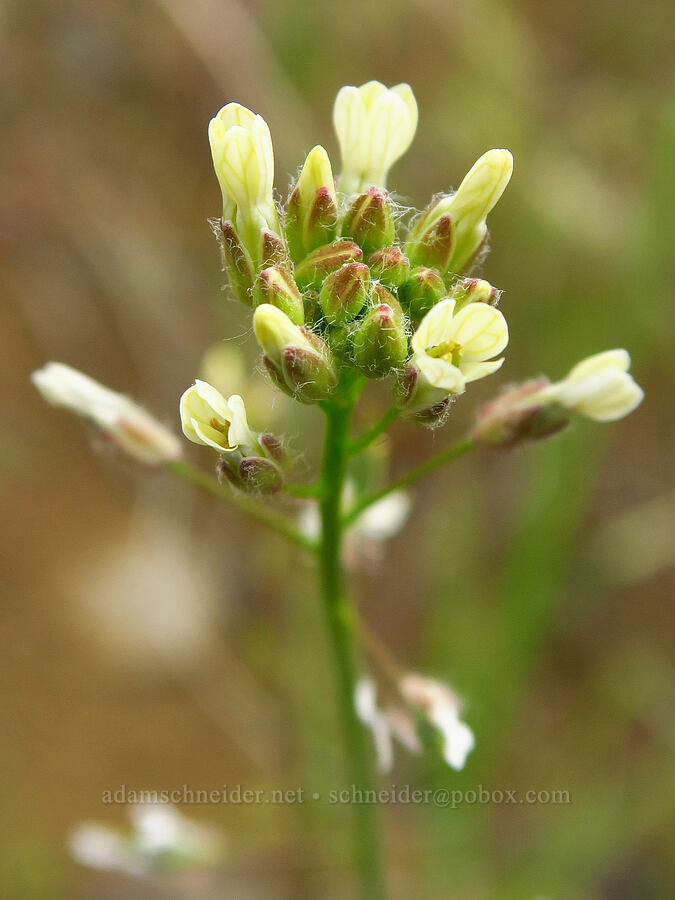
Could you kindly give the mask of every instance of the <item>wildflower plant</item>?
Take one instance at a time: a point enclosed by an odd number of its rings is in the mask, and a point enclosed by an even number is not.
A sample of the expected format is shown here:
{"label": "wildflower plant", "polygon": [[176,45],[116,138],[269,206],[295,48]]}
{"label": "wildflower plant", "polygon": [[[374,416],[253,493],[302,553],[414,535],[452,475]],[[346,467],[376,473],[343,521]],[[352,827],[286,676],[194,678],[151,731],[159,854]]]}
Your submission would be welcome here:
{"label": "wildflower plant", "polygon": [[[324,147],[311,148],[282,208],[274,198],[274,158],[269,128],[262,118],[237,103],[228,103],[210,122],[208,132],[215,171],[222,193],[222,216],[211,220],[232,294],[251,310],[251,324],[271,385],[299,403],[317,406],[326,420],[319,478],[303,485],[291,481],[292,460],[281,437],[249,426],[243,397],[226,397],[202,380],[187,388],[180,401],[180,419],[186,439],[216,454],[218,479],[180,459],[175,437],[134,404],[62,365],[48,364],[33,379],[47,401],[70,408],[109,436],[119,448],[144,463],[156,464],[233,503],[316,559],[337,675],[339,700],[353,782],[364,789],[371,785],[371,749],[362,725],[372,728],[381,770],[392,765],[391,737],[413,752],[435,747],[451,768],[462,768],[475,738],[460,716],[461,704],[450,689],[430,679],[401,672],[356,612],[346,592],[343,551],[348,530],[355,527],[390,535],[391,528],[373,518],[416,482],[479,446],[508,445],[550,435],[566,427],[575,415],[608,422],[626,416],[642,401],[642,391],[629,374],[630,358],[625,350],[609,350],[578,363],[561,382],[541,377],[508,388],[477,411],[472,432],[390,483],[355,484],[351,469],[400,416],[413,427],[438,428],[446,423],[454,405],[478,380],[494,376],[504,363],[509,337],[507,320],[499,306],[500,290],[473,274],[487,254],[488,216],[505,191],[514,167],[509,150],[491,149],[477,160],[456,190],[438,194],[424,210],[405,217],[386,188],[390,170],[413,141],[419,110],[409,85],[388,88],[374,81],[338,91],[333,117],[342,159],[337,177]],[[356,858],[368,897],[383,893],[374,808],[355,805]],[[392,405],[361,435],[352,434],[353,411],[370,380],[386,380]],[[360,648],[386,680],[391,701],[381,709],[372,674],[362,674]],[[296,498],[291,513],[271,495],[284,493]]]}

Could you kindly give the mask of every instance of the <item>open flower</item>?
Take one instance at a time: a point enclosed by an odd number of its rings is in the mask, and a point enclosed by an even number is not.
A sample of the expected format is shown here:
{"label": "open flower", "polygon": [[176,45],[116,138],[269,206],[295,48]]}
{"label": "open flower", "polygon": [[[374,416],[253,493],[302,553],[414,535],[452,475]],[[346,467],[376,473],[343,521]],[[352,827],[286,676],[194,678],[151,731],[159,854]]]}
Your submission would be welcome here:
{"label": "open flower", "polygon": [[433,370],[429,360],[442,361],[443,368],[437,367],[436,380],[442,379],[441,371],[446,371],[448,383],[457,377],[453,370],[459,370],[463,382],[467,383],[484,377],[498,370],[504,362],[503,358],[496,360],[492,359],[505,348],[508,342],[508,327],[504,317],[500,311],[484,303],[469,303],[455,314],[455,299],[447,298],[432,308],[423,319],[412,338],[413,360],[424,372]]}
{"label": "open flower", "polygon": [[182,454],[178,438],[141,407],[128,398],[107,388],[83,373],[65,364],[51,362],[32,374],[31,379],[43,398],[52,405],[65,408],[89,421],[98,428],[121,450],[142,463],[154,465],[175,461]]}
{"label": "open flower", "polygon": [[342,191],[348,194],[363,190],[374,185],[385,188],[388,171],[410,146],[416,130],[418,117],[417,104],[410,86],[404,83],[389,88],[377,81],[371,81],[359,87],[345,86],[339,91],[334,106],[333,119],[342,157],[342,171],[339,184]]}
{"label": "open flower", "polygon": [[279,224],[273,198],[274,160],[270,131],[263,118],[237,103],[229,103],[210,121],[208,131],[214,166],[223,196],[223,219],[233,221],[244,234],[251,226],[259,231],[266,228],[278,234]]}
{"label": "open flower", "polygon": [[232,395],[226,400],[218,390],[204,381],[196,380],[195,384],[185,391],[180,400],[180,413],[183,432],[190,441],[211,447],[220,453],[228,453],[239,449],[243,455],[257,449],[257,440],[248,425],[244,403],[240,395]]}
{"label": "open flower", "polygon": [[628,372],[631,363],[630,356],[625,349],[614,349],[591,356],[578,363],[563,380],[534,395],[528,402],[542,404],[557,403],[571,411],[601,422],[617,420],[629,414],[640,404],[644,396],[644,392]]}

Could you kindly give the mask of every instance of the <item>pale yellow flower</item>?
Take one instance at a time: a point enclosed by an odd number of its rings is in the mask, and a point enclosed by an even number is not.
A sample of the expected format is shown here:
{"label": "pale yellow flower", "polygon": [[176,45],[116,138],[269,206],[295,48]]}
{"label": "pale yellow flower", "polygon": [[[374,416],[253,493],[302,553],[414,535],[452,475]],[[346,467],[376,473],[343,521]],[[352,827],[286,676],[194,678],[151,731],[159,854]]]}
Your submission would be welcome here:
{"label": "pale yellow flower", "polygon": [[283,351],[290,346],[316,354],[315,348],[300,328],[293,323],[285,313],[270,304],[262,304],[254,311],[253,322],[254,332],[257,340],[264,353],[275,366],[281,367]]}
{"label": "pale yellow flower", "polygon": [[644,396],[644,392],[628,372],[631,360],[626,349],[615,349],[596,354],[579,362],[563,380],[546,388],[529,399],[529,403],[558,403],[567,409],[601,422],[617,420],[629,414],[640,404]]}
{"label": "pale yellow flower", "polygon": [[210,121],[208,131],[214,166],[223,196],[223,219],[233,221],[242,232],[252,225],[258,229],[268,228],[275,233],[279,233],[279,224],[273,197],[274,161],[272,144],[269,128],[263,118],[237,103],[229,103]]}
{"label": "pale yellow flower", "polygon": [[484,377],[498,370],[504,362],[503,358],[496,360],[491,359],[505,348],[508,342],[508,327],[504,317],[500,311],[484,303],[470,303],[455,313],[455,299],[446,298],[434,306],[424,317],[413,336],[411,341],[413,352],[412,364],[422,371],[429,382],[440,386],[457,384],[456,388],[449,389],[458,393],[464,384]]}
{"label": "pale yellow flower", "polygon": [[411,144],[416,130],[418,117],[417,104],[410,86],[404,83],[389,88],[377,81],[371,81],[359,87],[345,86],[338,93],[334,106],[333,119],[342,157],[342,171],[339,184],[341,191],[348,194],[364,190],[371,186],[385,187],[388,170],[405,152]]}
{"label": "pale yellow flower", "polygon": [[227,399],[215,388],[206,382],[198,380],[185,391],[180,400],[180,413],[182,428],[185,435],[191,442],[209,446],[221,454],[239,450],[242,456],[260,453],[255,435],[251,431],[248,425],[244,403],[240,395],[232,395]]}

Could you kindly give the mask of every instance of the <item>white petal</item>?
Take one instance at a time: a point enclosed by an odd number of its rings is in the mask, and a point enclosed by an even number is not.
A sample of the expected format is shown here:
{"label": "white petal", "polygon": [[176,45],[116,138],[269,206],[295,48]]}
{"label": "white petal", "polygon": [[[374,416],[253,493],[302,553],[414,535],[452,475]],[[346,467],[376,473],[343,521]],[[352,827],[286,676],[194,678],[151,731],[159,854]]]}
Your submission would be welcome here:
{"label": "white petal", "polygon": [[500,369],[504,362],[504,357],[497,360],[491,361],[461,363],[460,368],[465,382],[469,383],[490,375]]}
{"label": "white petal", "polygon": [[502,312],[484,303],[469,303],[454,316],[450,338],[461,346],[461,359],[468,362],[479,361],[489,359],[502,351],[508,343],[508,327]]}
{"label": "white petal", "polygon": [[452,323],[455,305],[455,299],[448,297],[437,303],[424,317],[412,337],[411,344],[414,353],[424,354],[429,349],[449,340],[453,332]]}
{"label": "white petal", "polygon": [[631,361],[630,356],[625,349],[614,349],[596,354],[581,361],[576,365],[572,369],[566,377],[565,382],[577,381],[607,368],[617,368],[626,372],[629,370]]}

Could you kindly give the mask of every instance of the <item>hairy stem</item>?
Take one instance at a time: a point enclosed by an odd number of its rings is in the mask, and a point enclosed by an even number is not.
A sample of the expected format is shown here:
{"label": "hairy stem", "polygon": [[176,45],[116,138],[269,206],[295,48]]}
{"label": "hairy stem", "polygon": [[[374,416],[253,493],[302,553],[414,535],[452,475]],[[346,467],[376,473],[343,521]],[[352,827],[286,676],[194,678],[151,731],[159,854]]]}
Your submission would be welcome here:
{"label": "hairy stem", "polygon": [[409,487],[436,470],[459,457],[464,455],[474,448],[475,444],[472,438],[465,437],[445,450],[404,474],[383,487],[361,498],[344,517],[343,525],[347,526],[353,523],[366,509],[392,492]]}
{"label": "hairy stem", "polygon": [[167,469],[175,475],[189,482],[204,491],[233,505],[251,518],[295,544],[310,552],[316,552],[316,544],[297,530],[293,523],[273,510],[242,494],[238,493],[231,488],[220,484],[215,478],[184,461],[178,461],[168,465]]}
{"label": "hairy stem", "polygon": [[[354,654],[355,617],[345,591],[341,549],[343,533],[341,502],[347,462],[350,425],[354,397],[338,395],[335,399],[322,405],[327,419],[322,467],[322,492],[320,504],[322,531],[319,553],[321,584],[328,628],[333,650],[341,716],[352,781],[357,790],[365,791],[373,789],[373,775],[364,730],[356,715],[354,704],[356,669]],[[361,877],[364,898],[380,898],[385,896],[375,806],[367,803],[353,803],[355,859]]]}

